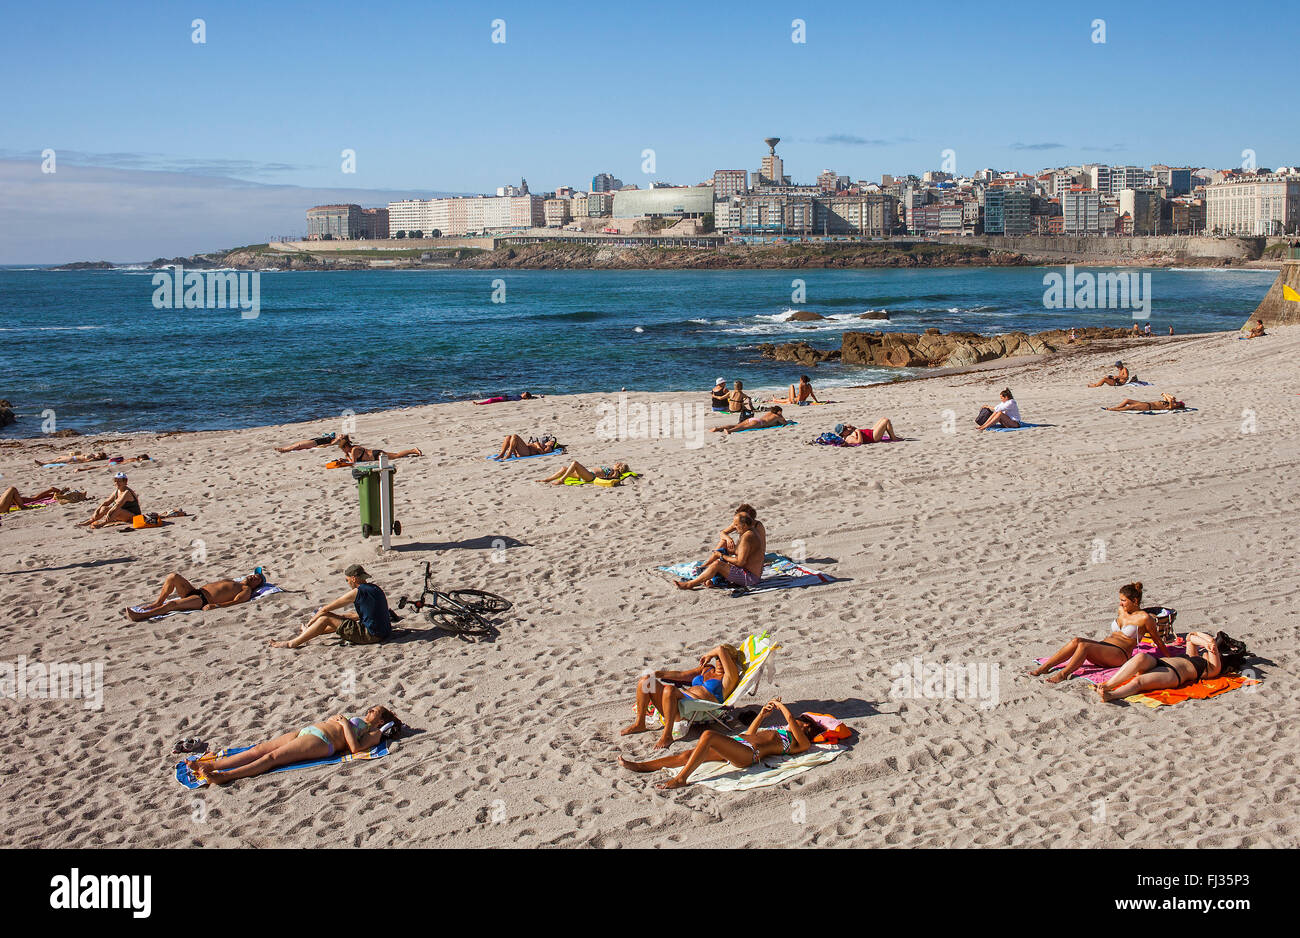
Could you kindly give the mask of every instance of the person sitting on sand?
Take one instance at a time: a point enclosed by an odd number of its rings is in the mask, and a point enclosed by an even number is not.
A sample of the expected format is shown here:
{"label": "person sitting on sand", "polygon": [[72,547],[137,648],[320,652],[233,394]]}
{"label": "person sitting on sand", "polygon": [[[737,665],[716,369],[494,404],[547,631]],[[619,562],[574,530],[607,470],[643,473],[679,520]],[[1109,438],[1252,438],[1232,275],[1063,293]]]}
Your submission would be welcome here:
{"label": "person sitting on sand", "polygon": [[1067,679],[1079,667],[1086,662],[1102,668],[1120,667],[1127,662],[1144,635],[1150,638],[1162,654],[1168,653],[1153,616],[1141,609],[1142,583],[1134,582],[1119,589],[1119,607],[1109,633],[1101,641],[1075,636],[1037,668],[1030,672],[1030,676],[1041,676],[1057,665],[1062,665],[1061,669],[1046,679],[1051,683],[1058,683]]}
{"label": "person sitting on sand", "polygon": [[1009,388],[1005,388],[1000,393],[1000,402],[991,408],[991,415],[977,428],[982,431],[995,426],[1000,426],[1014,429],[1021,427],[1021,418],[1018,406]]}
{"label": "person sitting on sand", "polygon": [[[323,606],[317,612],[294,638],[286,641],[270,641],[270,646],[280,648],[298,648],[320,635],[335,632],[348,644],[381,644],[391,633],[391,614],[386,596],[380,587],[369,582],[369,576],[360,564],[352,564],[345,569],[345,577],[350,590]],[[353,610],[342,610],[349,605],[353,606]]]}
{"label": "person sitting on sand", "polygon": [[1267,334],[1265,331],[1262,319],[1257,319],[1254,325],[1247,334],[1246,338],[1251,339],[1264,336]]}
{"label": "person sitting on sand", "polygon": [[331,432],[318,437],[299,441],[282,447],[275,447],[276,452],[283,453],[298,451],[327,446],[334,444],[336,437],[335,433]]}
{"label": "person sitting on sand", "polygon": [[[69,488],[50,487],[31,496],[21,496],[16,487],[10,486],[0,493],[0,513],[5,513],[17,509],[24,509],[36,503],[44,502],[54,498],[62,503],[72,495],[82,493],[74,493]],[[82,499],[69,499],[75,501],[84,500],[84,495]]]}
{"label": "person sitting on sand", "polygon": [[882,418],[870,429],[862,429],[846,424],[837,424],[834,429],[834,434],[842,438],[847,445],[854,445],[869,444],[875,442],[885,442],[888,436],[888,442],[894,442],[900,440],[889,418]]}
{"label": "person sitting on sand", "polygon": [[733,389],[727,396],[727,408],[730,413],[742,414],[742,419],[746,418],[754,412],[754,406],[751,397],[744,393],[742,380],[735,380]]}
{"label": "person sitting on sand", "polygon": [[119,472],[114,477],[116,489],[98,507],[90,519],[78,523],[78,526],[87,526],[98,528],[110,524],[131,523],[134,517],[142,513],[136,493],[128,486],[128,478],[125,473]]}
{"label": "person sitting on sand", "polygon": [[521,436],[516,434],[511,434],[505,438],[497,458],[498,460],[541,455],[563,448],[553,436],[547,434],[540,439],[534,438],[526,440]]}
{"label": "person sitting on sand", "polygon": [[710,393],[711,408],[714,410],[729,410],[729,393],[724,378],[719,377],[716,382]]}
{"label": "person sitting on sand", "polygon": [[734,553],[719,548],[712,560],[708,561],[700,575],[691,581],[679,580],[673,582],[680,589],[692,590],[711,581],[717,575],[733,586],[751,589],[759,585],[764,561],[764,554],[758,537],[754,530],[755,522],[753,516],[744,512],[738,512],[735,518],[734,526],[737,534]]}
{"label": "person sitting on sand", "polygon": [[1104,386],[1119,386],[1128,383],[1130,376],[1128,369],[1121,361],[1116,361],[1115,364],[1117,371],[1115,375],[1107,375],[1095,382],[1087,386],[1093,388]]}
{"label": "person sitting on sand", "polygon": [[205,761],[198,756],[187,760],[194,774],[212,784],[224,784],[240,779],[259,775],[295,763],[330,758],[337,752],[356,754],[366,752],[383,740],[398,737],[404,727],[389,708],[374,705],[361,718],[336,715],[295,732],[291,731],[238,753]]}
{"label": "person sitting on sand", "polygon": [[722,432],[728,434],[743,430],[782,426],[789,422],[782,415],[782,408],[774,405],[769,412],[750,417],[732,425],[711,428],[711,432]]}
{"label": "person sitting on sand", "polygon": [[389,451],[378,449],[366,448],[356,444],[346,434],[338,438],[337,444],[349,461],[354,464],[377,461],[381,455],[386,455],[390,460],[423,455],[419,449],[414,448],[398,451]]}
{"label": "person sitting on sand", "polygon": [[[811,748],[813,739],[822,731],[819,725],[805,714],[795,717],[778,696],[765,704],[748,728],[740,734],[730,735],[714,730],[705,730],[691,752],[640,762],[618,757],[620,766],[635,772],[645,773],[667,768],[681,768],[681,772],[671,779],[657,784],[656,788],[664,790],[684,787],[692,773],[703,763],[725,761],[738,768],[744,769],[756,764],[764,757],[801,754]],[[785,728],[761,728],[761,724],[778,708],[785,720]]]}
{"label": "person sitting on sand", "polygon": [[1214,637],[1202,632],[1190,632],[1186,638],[1186,656],[1168,656],[1162,647],[1162,655],[1146,653],[1131,658],[1110,679],[1094,688],[1103,702],[1111,702],[1134,695],[1162,689],[1172,689],[1195,683],[1201,680],[1220,676],[1226,669],[1223,655]]}
{"label": "person sitting on sand", "polygon": [[[740,656],[735,646],[720,644],[703,654],[695,668],[678,671],[656,671],[651,675],[644,675],[637,681],[635,721],[619,733],[624,736],[647,731],[646,721],[649,705],[655,705],[664,723],[664,728],[654,748],[667,748],[672,742],[672,728],[679,718],[688,718],[704,710],[711,710],[714,703],[721,704],[733,693],[740,679]],[[693,701],[705,701],[710,705],[702,708]]]}
{"label": "person sitting on sand", "polygon": [[784,398],[771,399],[768,403],[787,404],[802,404],[810,399],[812,403],[819,403],[814,392],[808,375],[800,375],[798,386],[793,385],[789,386],[788,396]]}
{"label": "person sitting on sand", "polygon": [[739,527],[736,520],[736,516],[746,513],[753,521],[753,529],[758,539],[758,549],[761,554],[766,555],[767,532],[763,523],[757,519],[755,509],[747,503],[743,503],[736,508],[731,524],[720,532],[719,542],[711,553],[735,554],[738,548]]}
{"label": "person sitting on sand", "polygon": [[[194,587],[181,573],[172,573],[167,576],[156,600],[152,603],[139,607],[139,611],[129,607],[124,610],[125,615],[135,623],[174,612],[218,609],[248,602],[266,583],[265,577],[259,573],[254,573],[240,580],[224,579],[208,583],[201,587]],[[168,599],[174,593],[177,599]]]}
{"label": "person sitting on sand", "polygon": [[592,483],[596,478],[610,480],[616,483],[627,473],[631,471],[628,462],[617,462],[612,466],[601,466],[594,472],[585,468],[579,461],[573,461],[566,468],[539,481],[556,485],[564,485],[568,479],[578,479],[585,483]]}
{"label": "person sitting on sand", "polygon": [[1178,400],[1171,394],[1166,393],[1161,395],[1161,400],[1144,402],[1126,398],[1121,404],[1106,409],[1112,411],[1146,411],[1179,410],[1186,409],[1186,404],[1182,401]]}

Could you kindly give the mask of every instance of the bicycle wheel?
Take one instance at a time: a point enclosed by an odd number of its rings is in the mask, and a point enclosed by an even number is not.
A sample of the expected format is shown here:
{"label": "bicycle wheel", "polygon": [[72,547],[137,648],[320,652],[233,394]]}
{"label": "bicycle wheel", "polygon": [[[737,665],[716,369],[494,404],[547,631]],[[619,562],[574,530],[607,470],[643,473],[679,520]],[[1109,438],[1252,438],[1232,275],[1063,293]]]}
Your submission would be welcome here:
{"label": "bicycle wheel", "polygon": [[513,603],[503,597],[489,592],[473,589],[452,590],[446,595],[451,600],[479,614],[493,614],[507,612],[513,607]]}
{"label": "bicycle wheel", "polygon": [[489,622],[470,610],[457,610],[433,608],[426,611],[426,618],[435,627],[454,634],[487,634],[493,631]]}

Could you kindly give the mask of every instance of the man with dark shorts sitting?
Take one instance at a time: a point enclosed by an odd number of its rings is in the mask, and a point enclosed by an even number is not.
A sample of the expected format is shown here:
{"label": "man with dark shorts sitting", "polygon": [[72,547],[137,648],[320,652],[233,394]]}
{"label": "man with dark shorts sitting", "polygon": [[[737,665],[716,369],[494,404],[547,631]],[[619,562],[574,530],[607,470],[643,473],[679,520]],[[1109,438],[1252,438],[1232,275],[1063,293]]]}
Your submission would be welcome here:
{"label": "man with dark shorts sitting", "polygon": [[[136,622],[145,621],[151,618],[181,611],[210,610],[247,602],[266,584],[265,577],[259,573],[255,573],[238,581],[227,579],[207,583],[202,587],[195,587],[179,573],[171,573],[165,580],[157,599],[151,604],[123,610],[127,617]],[[174,592],[176,599],[168,600]]]}
{"label": "man with dark shorts sitting", "polygon": [[[691,581],[679,580],[673,582],[680,589],[690,590],[706,584],[752,589],[758,586],[761,579],[764,557],[759,537],[755,529],[755,520],[752,514],[742,511],[736,514],[734,524],[736,549],[734,555],[722,549],[715,550],[716,557],[707,563],[700,575]],[[709,582],[718,576],[725,582],[714,584]]]}
{"label": "man with dark shorts sitting", "polygon": [[[369,576],[360,564],[352,564],[344,570],[349,591],[322,607],[302,629],[298,636],[288,641],[270,641],[270,647],[297,648],[320,635],[335,632],[346,642],[354,644],[375,644],[383,642],[391,633],[391,617],[386,595],[379,587],[369,582]],[[343,609],[350,604],[354,606],[352,610]]]}

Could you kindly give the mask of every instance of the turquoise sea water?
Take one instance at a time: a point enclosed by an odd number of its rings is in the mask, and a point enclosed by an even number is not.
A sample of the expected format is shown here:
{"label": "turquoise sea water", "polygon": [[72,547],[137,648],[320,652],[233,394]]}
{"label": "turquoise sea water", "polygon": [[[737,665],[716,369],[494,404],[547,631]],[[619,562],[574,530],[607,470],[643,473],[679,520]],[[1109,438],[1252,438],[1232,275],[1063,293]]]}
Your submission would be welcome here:
{"label": "turquoise sea water", "polygon": [[[42,410],[55,410],[59,425],[87,432],[236,428],[528,390],[542,394],[600,391],[706,389],[716,377],[742,378],[749,389],[778,388],[796,380],[798,367],[760,360],[756,344],[804,339],[821,347],[836,348],[845,329],[921,332],[928,327],[989,333],[1092,325],[1131,326],[1132,314],[1125,310],[1078,311],[1045,309],[1043,276],[1057,268],[999,268],[924,270],[687,271],[444,271],[262,272],[259,317],[244,320],[237,309],[154,309],[152,271],[136,270],[70,272],[0,268],[0,348],[5,359],[0,391],[21,418],[5,435],[38,435]],[[1276,279],[1272,271],[1152,270],[1152,324],[1162,334],[1236,329]],[[813,379],[823,386],[888,380],[895,372],[822,364]],[[830,318],[813,324],[782,322],[792,309],[808,309]],[[865,310],[888,310],[889,322],[859,320]],[[495,279],[505,281],[505,303],[492,303]],[[806,299],[794,300],[795,279],[805,282]]]}

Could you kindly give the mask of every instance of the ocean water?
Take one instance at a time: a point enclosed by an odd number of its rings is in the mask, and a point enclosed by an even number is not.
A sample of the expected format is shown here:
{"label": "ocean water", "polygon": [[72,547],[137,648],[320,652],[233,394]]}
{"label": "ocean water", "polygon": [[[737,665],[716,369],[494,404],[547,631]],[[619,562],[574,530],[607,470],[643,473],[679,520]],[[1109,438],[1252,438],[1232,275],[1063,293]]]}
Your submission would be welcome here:
{"label": "ocean water", "polygon": [[[517,392],[552,394],[599,391],[708,389],[717,376],[743,380],[750,391],[784,387],[797,378],[798,366],[761,360],[758,343],[804,340],[821,347],[836,348],[845,330],[1009,332],[1093,325],[1130,327],[1130,311],[1045,309],[1043,275],[1060,268],[971,268],[928,270],[682,271],[459,271],[262,272],[259,317],[245,320],[237,309],[154,309],[152,271],[133,269],[77,272],[0,268],[0,398],[10,399],[20,421],[2,432],[9,436],[38,435],[43,411],[54,411],[58,425],[86,432],[228,429]],[[1272,271],[1151,270],[1151,328],[1163,334],[1236,329],[1276,279]],[[821,365],[812,376],[817,386],[889,381],[897,371]],[[812,310],[829,318],[817,323],[785,322],[793,309]],[[858,319],[868,310],[887,310],[889,322]],[[496,280],[505,281],[504,302],[492,302]],[[795,301],[796,280],[803,280],[806,299]]]}

